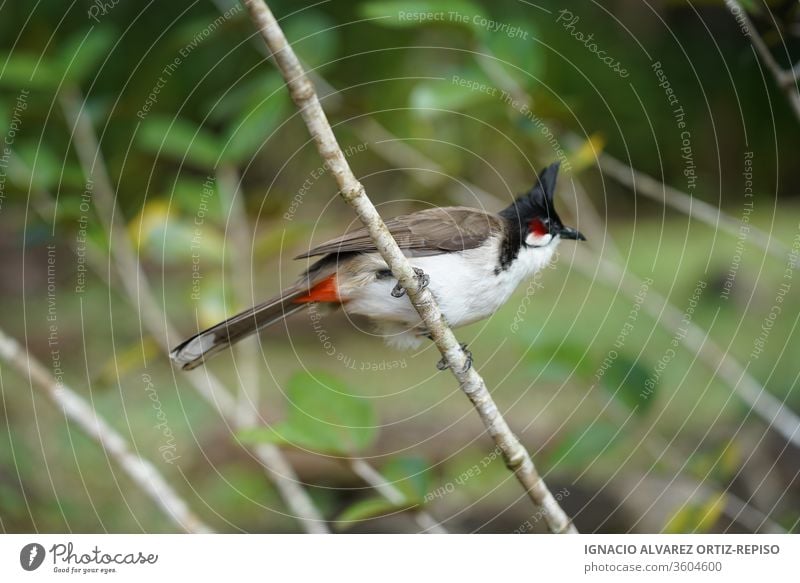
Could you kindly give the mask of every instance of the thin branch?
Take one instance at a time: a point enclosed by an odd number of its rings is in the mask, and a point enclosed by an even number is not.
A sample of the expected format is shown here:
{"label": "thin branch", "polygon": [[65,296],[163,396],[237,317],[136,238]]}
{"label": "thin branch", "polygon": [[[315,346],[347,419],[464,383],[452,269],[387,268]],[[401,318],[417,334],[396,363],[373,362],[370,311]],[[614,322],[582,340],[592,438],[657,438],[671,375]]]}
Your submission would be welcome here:
{"label": "thin branch", "polygon": [[[439,166],[412,147],[407,145],[376,122],[372,121],[367,127],[361,124],[356,125],[359,137],[367,141],[379,140],[392,146],[381,148],[373,147],[387,162],[397,165],[409,164],[413,160],[413,166],[438,170]],[[763,512],[725,490],[725,514],[755,532],[759,531],[779,533],[784,531]],[[612,238],[606,231],[591,223],[585,225],[581,221],[581,229],[590,234],[594,232],[598,241],[606,235],[611,244],[609,248],[614,256],[618,256]],[[486,204],[503,204],[498,198],[465,181],[464,187],[479,194]],[[592,211],[595,207],[584,191],[580,189],[580,183],[575,180],[576,190],[582,209]],[[708,499],[719,494],[720,487],[713,488],[703,484],[698,484],[699,491]],[[575,266],[589,277],[594,277],[594,269],[588,263]],[[413,177],[423,186],[427,186],[428,182],[423,181],[422,177],[431,175],[424,173],[413,173]],[[647,452],[658,458],[658,453],[647,441]],[[617,281],[610,279],[603,282],[610,286],[616,287]],[[707,362],[711,362],[711,355],[707,355]],[[454,200],[461,201],[460,195]],[[771,423],[771,419],[765,419],[767,423]],[[402,145],[402,149],[393,146]],[[659,325],[665,326],[659,319]],[[639,287],[634,284],[631,289]],[[625,294],[633,299],[633,295]],[[663,438],[655,437],[663,442]],[[678,458],[680,453],[673,457]],[[576,212],[573,204],[573,212]]]}
{"label": "thin branch", "polygon": [[[686,323],[682,312],[651,288],[642,301],[643,310],[677,337],[683,336],[681,342],[690,353],[694,353],[723,380],[748,407],[789,442],[800,448],[800,418],[747,372],[747,368],[709,338],[708,332],[693,322]],[[605,281],[608,285],[620,288],[628,297],[635,297],[642,284],[636,277],[612,262],[595,256],[588,258],[576,253],[574,264],[590,277]]]}
{"label": "thin branch", "polygon": [[28,378],[30,385],[39,389],[63,412],[66,418],[76,424],[86,435],[100,446],[156,504],[181,530],[192,533],[209,533],[213,531],[189,509],[188,505],[172,487],[153,464],[132,451],[125,438],[109,425],[86,400],[68,386],[53,379],[43,365],[34,358],[13,339],[0,330],[0,358],[6,362],[22,376]]}
{"label": "thin branch", "polygon": [[511,431],[494,402],[483,380],[475,369],[468,365],[467,357],[446,322],[430,290],[420,286],[415,273],[349,166],[320,104],[313,85],[308,78],[270,10],[262,0],[244,0],[246,7],[270,50],[321,156],[337,181],[342,197],[352,206],[367,230],[373,243],[399,283],[405,290],[449,368],[457,379],[462,390],[472,402],[490,434],[502,452],[507,465],[514,473],[533,502],[540,507],[549,529],[556,533],[577,531],[548,489],[535,467],[528,453]]}
{"label": "thin branch", "polygon": [[[654,200],[668,204],[692,217],[707,223],[716,229],[720,227],[734,236],[739,236],[739,223],[724,214],[721,210],[681,192],[629,167],[607,154],[601,153],[597,159],[602,172],[611,176],[636,191],[642,192]],[[593,234],[607,246],[613,259],[605,262],[619,266],[621,257],[612,237],[602,226],[599,213],[578,179],[574,177],[573,185],[583,213],[582,229],[589,234],[591,240]],[[754,533],[765,528],[770,532],[785,532],[764,513],[726,491],[724,513],[734,520],[738,520]],[[531,101],[526,91],[509,75],[496,72],[506,73],[491,56],[488,48],[483,48],[487,55],[478,57],[479,64],[487,75],[498,83],[518,101],[530,107]],[[760,246],[783,260],[790,250],[779,241],[771,240],[770,236],[754,227],[750,227],[749,233]],[[658,454],[653,449],[655,442],[661,439],[657,436],[649,436],[649,429],[643,441],[650,454],[658,460],[669,452],[662,439],[662,453]],[[702,482],[695,489],[710,499],[718,493]],[[569,204],[574,215],[578,216],[578,201],[562,197]],[[594,271],[588,263],[578,267],[589,277],[593,277]],[[678,311],[664,300],[664,304],[670,308],[673,325]],[[674,463],[676,456],[669,454],[668,458]],[[660,325],[664,325],[660,317],[655,316]],[[639,285],[633,285],[631,291],[639,289]],[[713,355],[709,355],[707,362],[713,361]],[[607,283],[616,285],[615,281],[611,279]],[[697,346],[686,346],[690,351]],[[772,420],[765,419],[771,426]]]}
{"label": "thin branch", "polygon": [[800,122],[800,92],[797,87],[798,75],[794,68],[786,70],[776,61],[769,48],[753,24],[746,11],[737,0],[724,0],[734,18],[743,23],[746,34],[749,38],[754,49],[775,80],[780,89],[784,91],[796,117]]}
{"label": "thin branch", "polygon": [[[694,323],[690,323],[686,328],[691,332],[681,341],[690,352],[697,352],[719,377],[726,381],[743,401],[770,426],[774,428],[791,442],[800,445],[800,418],[770,393],[732,357],[707,338],[708,333]],[[719,226],[738,237],[740,224],[723,214],[720,209],[689,196],[623,164],[604,152],[598,159],[602,171],[611,175],[619,181],[660,202],[670,201],[671,205],[691,216],[707,223],[715,228]],[[600,261],[600,272],[610,285],[617,285],[620,279],[626,280],[628,293],[635,295],[642,282],[634,282],[632,276],[620,267],[619,263],[602,257],[598,255],[589,261],[581,262],[579,254],[577,264],[589,277],[593,276],[595,263]],[[652,290],[644,304],[650,307],[651,316],[665,328],[677,334],[681,327],[683,316],[680,311]],[[767,251],[784,260],[789,251],[787,247],[756,228],[749,227],[753,238]],[[599,230],[598,215],[590,199],[580,188],[575,189],[593,219],[590,223],[594,230]],[[512,83],[506,89],[525,104],[531,102],[526,93],[511,77],[505,77],[506,82]],[[485,66],[494,63],[493,59],[485,57],[478,61]],[[608,236],[613,254],[618,255],[612,238]]]}
{"label": "thin branch", "polygon": [[[109,237],[109,246],[121,282],[130,302],[136,306],[145,326],[166,353],[170,348],[169,338],[178,336],[155,298],[152,289],[126,233],[125,224],[116,211],[115,193],[91,122],[82,109],[83,99],[76,88],[58,94],[66,118],[71,125],[74,137],[73,142],[86,178],[93,180],[93,198],[102,224]],[[303,529],[310,533],[329,533],[324,520],[300,482],[298,477],[277,446],[270,444],[260,444],[251,448],[268,476]],[[203,377],[197,374],[186,374],[187,378],[197,391],[225,420],[231,427],[242,428],[237,402],[216,377],[206,370],[204,375],[206,383],[202,382]]]}
{"label": "thin branch", "polygon": [[[350,458],[349,465],[353,472],[357,475],[391,503],[401,506],[407,503],[405,495],[391,483],[385,479],[383,475],[364,459],[360,458]],[[443,527],[439,523],[434,517],[424,510],[420,509],[414,511],[414,517],[417,523],[426,533],[441,534],[445,534],[449,532]]]}
{"label": "thin branch", "polygon": [[[720,209],[697,198],[691,196],[623,163],[607,153],[603,153],[597,158],[601,172],[634,191],[660,203],[665,204],[687,215],[712,227],[736,237],[740,236],[741,221],[726,214]],[[751,224],[748,224],[748,240],[781,260],[785,259],[790,250],[786,245]]]}

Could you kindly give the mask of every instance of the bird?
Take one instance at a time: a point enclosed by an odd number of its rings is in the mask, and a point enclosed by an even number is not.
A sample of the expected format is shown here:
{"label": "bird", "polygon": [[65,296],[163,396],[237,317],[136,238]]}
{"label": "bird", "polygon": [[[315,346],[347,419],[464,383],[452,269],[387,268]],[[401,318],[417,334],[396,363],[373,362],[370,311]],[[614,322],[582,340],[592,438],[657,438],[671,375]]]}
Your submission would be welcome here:
{"label": "bird", "polygon": [[[422,287],[428,287],[436,299],[447,324],[454,328],[470,324],[491,316],[508,300],[519,285],[551,262],[558,244],[563,240],[586,241],[584,235],[574,228],[564,226],[555,209],[554,199],[559,163],[555,162],[540,172],[533,187],[497,214],[462,206],[431,208],[385,220],[387,228],[411,263]],[[321,244],[294,258],[310,260],[318,257],[295,283],[275,296],[185,340],[171,351],[170,358],[184,370],[194,369],[233,344],[315,303],[343,309],[348,315],[365,316],[375,324],[378,333],[393,347],[403,349],[418,347],[429,335],[415,309],[371,240],[365,228],[360,228]]]}

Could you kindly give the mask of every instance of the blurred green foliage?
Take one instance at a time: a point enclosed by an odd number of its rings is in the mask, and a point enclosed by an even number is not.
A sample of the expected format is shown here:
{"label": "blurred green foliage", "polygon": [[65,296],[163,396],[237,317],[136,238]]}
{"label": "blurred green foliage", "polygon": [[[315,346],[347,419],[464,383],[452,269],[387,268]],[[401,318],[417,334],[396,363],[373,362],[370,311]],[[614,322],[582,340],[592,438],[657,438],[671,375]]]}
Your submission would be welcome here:
{"label": "blurred green foliage", "polygon": [[[66,378],[147,455],[158,460],[159,433],[138,376],[146,370],[154,379],[185,463],[179,468],[158,464],[197,510],[220,529],[278,531],[298,528],[259,468],[235,442],[280,444],[328,518],[343,530],[411,530],[407,510],[427,509],[450,520],[452,530],[513,531],[529,516],[510,475],[448,375],[433,376],[431,350],[398,356],[335,315],[325,320],[341,358],[330,358],[304,319],[296,318],[291,336],[276,328],[263,335],[260,357],[263,426],[239,431],[224,426],[171,368],[114,282],[108,235],[93,215],[85,230],[97,268],[85,295],[72,294],[71,257],[88,182],[74,150],[75,130],[60,111],[59,95],[76,95],[94,125],[130,238],[172,320],[187,334],[268,296],[293,279],[302,267],[282,260],[337,232],[354,219],[340,202],[278,73],[271,67],[245,13],[227,2],[120,3],[94,21],[82,6],[46,0],[35,5],[8,2],[0,11],[0,129],[9,136],[21,90],[26,92],[26,108],[17,124],[0,220],[4,232],[3,323],[37,355],[48,357],[45,281],[40,268],[44,244],[59,242],[59,331],[71,350]],[[464,179],[506,201],[529,186],[537,169],[557,156],[538,119],[564,148],[572,170],[561,175],[563,201],[572,197],[572,177],[583,181],[629,272],[656,280],[655,286],[682,311],[698,279],[710,282],[693,319],[730,352],[745,360],[785,269],[748,241],[730,301],[718,294],[735,253],[734,240],[604,180],[596,170],[596,154],[604,150],[682,190],[687,183],[673,113],[651,68],[659,60],[686,110],[700,182],[693,195],[740,217],[742,205],[742,152],[754,150],[756,207],[750,221],[788,245],[796,235],[800,133],[783,96],[761,69],[722,1],[661,3],[656,13],[636,3],[470,2],[466,0],[327,2],[308,5],[285,1],[270,2],[295,49],[311,71],[342,146],[367,146],[348,158],[373,199],[388,216],[434,204],[454,204],[453,187],[474,205],[496,205],[464,191]],[[696,355],[680,349],[662,375],[654,370],[674,338],[645,314],[607,371],[602,366],[632,306],[630,298],[570,268],[571,249],[563,249],[557,270],[547,271],[517,329],[523,291],[491,319],[461,331],[502,408],[552,484],[572,491],[566,501],[591,530],[663,529],[672,532],[723,530],[727,488],[767,509],[785,529],[797,528],[796,461]],[[4,373],[2,406],[10,431],[0,433],[0,514],[4,531],[169,531],[171,527],[88,440]],[[799,337],[791,315],[774,323],[767,356],[751,361],[748,370],[787,406],[800,411],[793,348]],[[340,462],[352,456],[367,457],[406,498],[400,505],[369,490]],[[679,477],[709,485],[711,497],[665,497],[663,516],[649,517],[650,500],[635,496]],[[364,132],[370,119],[438,165],[443,175],[385,159],[380,150],[394,139]],[[631,76],[623,80],[566,31],[557,14],[566,9],[580,15],[579,27],[625,64]],[[244,250],[231,243],[232,199],[244,201],[253,248]],[[246,254],[253,297],[237,297],[230,282],[233,255]],[[232,387],[241,380],[228,355],[210,365]],[[530,99],[531,115],[502,95],[502,86],[515,86]],[[202,295],[190,302],[194,255],[202,257]],[[763,5],[746,3],[778,55],[781,44],[765,29]],[[798,42],[786,27],[786,50],[797,57]],[[609,521],[608,509],[619,503],[629,515]],[[520,32],[517,36],[490,29],[489,21]],[[401,14],[444,14],[424,22]],[[403,368],[378,369],[394,358]],[[769,458],[774,468],[759,467],[758,457]],[[796,288],[786,303],[798,306]]]}

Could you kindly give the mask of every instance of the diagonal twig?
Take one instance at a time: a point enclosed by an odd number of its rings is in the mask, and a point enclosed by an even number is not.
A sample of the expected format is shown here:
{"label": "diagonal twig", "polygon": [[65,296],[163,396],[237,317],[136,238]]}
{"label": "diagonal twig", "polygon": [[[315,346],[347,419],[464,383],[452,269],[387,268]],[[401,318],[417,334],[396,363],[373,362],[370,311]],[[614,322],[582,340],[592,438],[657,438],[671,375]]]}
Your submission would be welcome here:
{"label": "diagonal twig", "polygon": [[209,533],[213,531],[189,509],[188,505],[172,487],[154,465],[133,451],[125,438],[106,422],[86,400],[68,386],[55,380],[40,362],[34,358],[13,339],[0,330],[0,358],[41,391],[62,411],[67,419],[77,425],[86,435],[100,446],[156,504],[181,530],[192,533]]}
{"label": "diagonal twig", "polygon": [[[104,228],[110,238],[110,250],[119,278],[130,301],[138,310],[139,315],[150,334],[167,353],[171,347],[169,339],[177,336],[165,313],[159,305],[125,230],[125,225],[116,209],[115,193],[92,124],[83,110],[84,101],[77,89],[72,88],[58,94],[61,105],[73,133],[73,142],[86,178],[94,181],[93,191],[95,206]],[[251,450],[289,508],[304,530],[310,533],[329,533],[324,520],[300,482],[296,474],[277,446],[264,443],[253,446]],[[197,391],[232,427],[241,428],[246,425],[242,421],[237,403],[228,390],[209,371],[205,371],[206,384],[198,374],[188,374],[187,378]]]}
{"label": "diagonal twig", "polygon": [[[609,154],[604,152],[598,156],[598,166],[602,173],[634,191],[660,203],[668,205],[685,214],[712,227],[735,237],[740,236],[741,221],[726,214],[720,209],[706,202],[683,192],[623,163]],[[748,223],[748,240],[757,245],[778,259],[784,260],[791,249],[767,233]]]}
{"label": "diagonal twig", "polygon": [[800,92],[798,88],[798,72],[800,68],[800,64],[789,70],[784,69],[775,59],[770,50],[759,33],[754,26],[746,11],[737,0],[724,0],[733,16],[743,24],[743,29],[750,40],[754,50],[774,78],[778,86],[786,95],[796,117],[800,120]]}
{"label": "diagonal twig", "polygon": [[[390,502],[399,506],[407,502],[405,495],[382,475],[381,473],[365,460],[361,458],[353,458],[347,461],[352,471]],[[416,523],[427,533],[438,534],[446,534],[448,531],[431,515],[426,511],[422,509],[412,510]]]}
{"label": "diagonal twig", "polygon": [[474,367],[468,366],[467,357],[447,324],[431,292],[420,285],[417,276],[350,168],[320,104],[313,85],[307,76],[272,13],[262,0],[244,0],[251,17],[270,50],[322,158],[326,162],[340,189],[341,196],[351,205],[366,228],[373,243],[399,283],[405,290],[449,368],[456,377],[462,390],[472,402],[491,436],[502,452],[507,465],[514,473],[533,502],[540,507],[550,531],[556,533],[577,531],[538,473],[528,453],[512,432],[493,400],[483,380]]}

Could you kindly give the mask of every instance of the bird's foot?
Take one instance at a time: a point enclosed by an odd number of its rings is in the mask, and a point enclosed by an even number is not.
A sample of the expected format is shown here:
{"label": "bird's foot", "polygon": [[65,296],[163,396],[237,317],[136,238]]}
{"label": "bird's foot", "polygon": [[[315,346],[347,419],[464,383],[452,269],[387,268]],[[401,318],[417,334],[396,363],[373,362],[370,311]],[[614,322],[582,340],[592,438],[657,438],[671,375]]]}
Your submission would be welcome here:
{"label": "bird's foot", "polygon": [[[421,269],[416,267],[412,267],[419,282],[419,289],[420,291],[424,289],[428,286],[430,281],[430,277]],[[391,291],[391,295],[396,298],[399,298],[405,295],[406,291],[400,283],[398,282]]]}
{"label": "bird's foot", "polygon": [[[461,372],[465,372],[469,370],[472,366],[473,362],[473,356],[471,352],[467,348],[467,344],[461,342],[460,346],[461,350],[465,353],[466,360],[465,364]],[[444,357],[437,362],[436,366],[438,370],[443,371],[448,369],[449,365],[446,363]]]}

